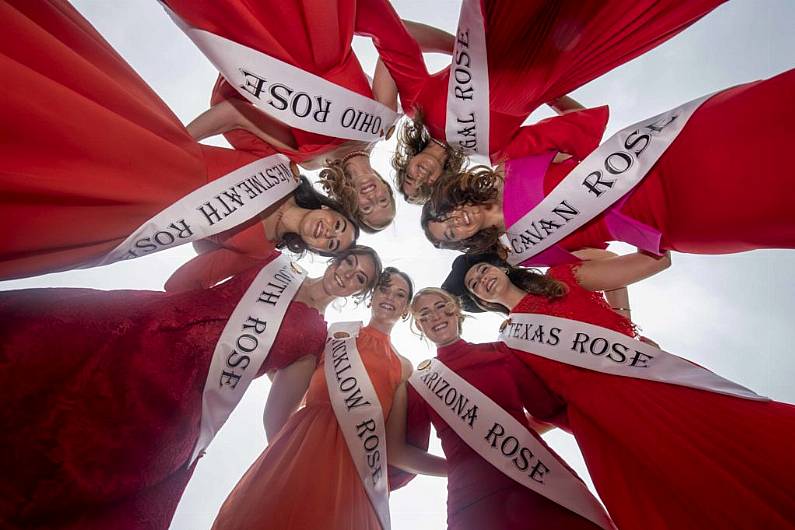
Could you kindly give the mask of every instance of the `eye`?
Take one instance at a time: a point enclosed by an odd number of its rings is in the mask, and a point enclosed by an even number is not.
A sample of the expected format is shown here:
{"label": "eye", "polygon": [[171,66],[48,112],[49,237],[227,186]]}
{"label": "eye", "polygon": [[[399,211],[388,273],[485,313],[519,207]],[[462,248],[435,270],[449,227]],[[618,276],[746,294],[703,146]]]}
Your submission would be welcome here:
{"label": "eye", "polygon": [[351,255],[348,255],[345,259],[344,261],[347,265],[352,266],[353,264],[353,259]]}
{"label": "eye", "polygon": [[384,207],[388,206],[390,201],[389,200],[389,199],[385,197],[379,200],[379,206],[380,204],[383,208]]}
{"label": "eye", "polygon": [[372,209],[369,205],[368,206],[364,206],[360,208],[361,212],[366,215],[370,213],[371,213]]}
{"label": "eye", "polygon": [[339,219],[335,224],[335,229],[336,231],[340,231],[341,229],[342,223]]}
{"label": "eye", "polygon": [[366,282],[366,278],[365,276],[360,274],[361,275],[357,275],[357,279],[360,285],[364,285]]}

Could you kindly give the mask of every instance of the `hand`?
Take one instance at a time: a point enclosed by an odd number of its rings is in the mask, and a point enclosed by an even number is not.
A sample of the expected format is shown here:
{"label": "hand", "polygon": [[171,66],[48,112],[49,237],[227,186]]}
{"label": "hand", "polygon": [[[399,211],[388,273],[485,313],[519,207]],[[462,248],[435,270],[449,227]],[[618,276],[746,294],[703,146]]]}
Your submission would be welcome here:
{"label": "hand", "polygon": [[659,344],[647,337],[643,336],[639,336],[638,339],[640,341],[655,347],[660,348]]}

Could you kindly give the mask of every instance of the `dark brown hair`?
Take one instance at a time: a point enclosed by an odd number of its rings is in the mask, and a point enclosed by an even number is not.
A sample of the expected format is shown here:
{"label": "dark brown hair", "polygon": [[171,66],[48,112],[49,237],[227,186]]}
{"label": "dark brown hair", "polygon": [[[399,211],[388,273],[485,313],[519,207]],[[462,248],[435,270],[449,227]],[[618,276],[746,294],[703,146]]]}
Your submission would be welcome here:
{"label": "dark brown hair", "polygon": [[456,208],[466,205],[485,205],[497,202],[503,183],[502,173],[492,170],[489,166],[478,165],[464,172],[447,177],[440,181],[423,207],[421,215],[421,224],[427,239],[437,248],[457,250],[462,252],[479,254],[493,250],[497,245],[500,232],[497,228],[486,228],[470,237],[460,241],[439,241],[434,239],[429,229],[429,222],[444,222]]}
{"label": "dark brown hair", "polygon": [[[396,172],[394,178],[396,187],[406,201],[415,204],[422,204],[427,201],[431,194],[431,185],[422,185],[414,197],[409,197],[403,190],[408,165],[410,160],[417,154],[423,151],[431,141],[431,137],[424,124],[424,114],[420,108],[414,108],[414,119],[406,117],[398,133],[396,150],[391,161],[392,166]],[[446,158],[440,178],[445,176],[459,173],[466,166],[467,159],[462,150],[456,149],[445,143],[446,149]]]}
{"label": "dark brown hair", "polygon": [[[324,206],[342,215],[351,223],[354,228],[354,234],[353,241],[354,245],[360,234],[358,226],[352,220],[340,203],[318,192],[305,176],[301,175],[299,185],[293,193],[293,197],[297,206],[306,209],[313,210],[320,209]],[[337,255],[328,252],[310,249],[298,233],[289,232],[283,235],[280,241],[276,243],[276,248],[281,249],[285,248],[299,257],[303,256],[307,251],[327,257]]]}
{"label": "dark brown hair", "polygon": [[[391,223],[392,219],[382,226],[372,226],[366,223],[359,208],[357,192],[351,183],[351,178],[345,171],[342,159],[326,160],[326,166],[321,171],[319,177],[321,186],[331,198],[339,202],[346,216],[354,220],[357,227],[367,233],[378,233]],[[394,193],[391,187],[376,170],[372,170],[386,186],[389,191],[392,202],[394,205]]]}

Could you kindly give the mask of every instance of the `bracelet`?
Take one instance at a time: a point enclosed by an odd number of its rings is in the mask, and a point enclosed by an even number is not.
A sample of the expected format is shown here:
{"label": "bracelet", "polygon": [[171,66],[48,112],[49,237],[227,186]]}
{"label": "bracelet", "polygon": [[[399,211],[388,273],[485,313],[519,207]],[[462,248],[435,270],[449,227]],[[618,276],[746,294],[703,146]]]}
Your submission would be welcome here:
{"label": "bracelet", "polygon": [[624,311],[631,312],[631,309],[628,307],[615,307],[611,306],[612,309],[618,311]]}

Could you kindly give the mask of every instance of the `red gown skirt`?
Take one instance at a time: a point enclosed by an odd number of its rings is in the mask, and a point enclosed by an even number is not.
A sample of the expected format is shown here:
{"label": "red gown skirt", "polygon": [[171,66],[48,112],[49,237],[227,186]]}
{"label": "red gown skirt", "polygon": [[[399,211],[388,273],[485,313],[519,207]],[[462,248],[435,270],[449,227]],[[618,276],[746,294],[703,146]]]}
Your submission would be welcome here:
{"label": "red gown skirt", "polygon": [[[0,434],[0,524],[1,528],[109,530],[167,529],[194,467],[187,464],[199,433],[203,389],[215,345],[234,307],[257,273],[257,267],[213,289],[176,294],[144,291],[100,291],[89,289],[36,289],[0,292]],[[292,302],[269,355],[258,374],[283,368],[306,355],[319,355],[325,343],[326,327],[322,315],[299,302]]]}
{"label": "red gown skirt", "polygon": [[[371,87],[351,46],[357,20],[357,0],[307,0],[284,2],[248,2],[237,0],[221,2],[210,0],[166,0],[169,7],[192,26],[211,32],[259,51],[367,97],[372,97]],[[311,160],[347,141],[297,129],[288,127],[296,145],[294,150],[277,150],[297,162]],[[236,148],[263,156],[275,153],[277,149],[247,131],[235,129],[223,135]],[[231,98],[247,101],[220,76],[212,92],[212,105]],[[249,116],[255,123],[264,117],[255,112]]]}
{"label": "red gown skirt", "polygon": [[[772,78],[724,90],[702,104],[673,143],[634,190],[621,208],[621,213],[659,231],[662,249],[699,254],[724,254],[766,248],[795,248],[795,193],[791,184],[795,179],[795,168],[786,162],[782,149],[795,143],[795,105],[791,102],[795,89],[795,70],[790,70]],[[604,216],[600,216],[561,242],[568,251],[591,247],[599,248],[615,238],[608,230]],[[551,165],[544,180],[545,193],[549,193],[576,165],[576,160]],[[771,102],[781,103],[771,109]]]}
{"label": "red gown skirt", "polygon": [[16,278],[87,266],[109,252],[156,213],[202,185],[258,158],[254,154],[200,145],[192,139],[178,119],[134,71],[72,6],[62,0],[39,1],[11,0],[0,4],[0,18],[4,25],[0,37],[0,70],[4,73],[0,89],[0,189],[0,280]]}
{"label": "red gown skirt", "polygon": [[[569,426],[579,445],[596,488],[617,526],[623,530],[792,529],[795,522],[795,491],[792,487],[795,459],[790,442],[795,431],[795,407],[785,403],[752,401],[668,384],[604,374],[575,367],[512,349],[546,384],[566,401]],[[569,266],[550,268],[552,276],[566,283],[571,291],[566,297],[552,302],[529,294],[513,312],[535,312],[576,319],[631,334],[630,326],[593,293],[585,291],[576,284]]]}

